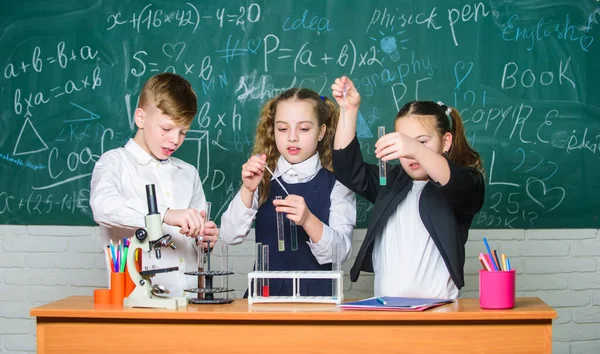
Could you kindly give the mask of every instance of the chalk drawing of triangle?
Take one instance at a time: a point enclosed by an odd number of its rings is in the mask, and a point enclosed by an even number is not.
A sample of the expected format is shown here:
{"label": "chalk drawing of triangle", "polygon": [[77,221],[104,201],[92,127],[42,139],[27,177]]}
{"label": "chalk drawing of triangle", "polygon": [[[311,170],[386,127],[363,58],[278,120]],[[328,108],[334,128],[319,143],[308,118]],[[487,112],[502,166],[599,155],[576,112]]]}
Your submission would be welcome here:
{"label": "chalk drawing of triangle", "polygon": [[[49,149],[47,145],[41,137],[32,123],[28,117],[25,120],[20,132],[16,143],[13,152],[13,156],[32,154],[43,151]],[[27,151],[19,151],[19,145],[22,137],[24,133],[27,133],[26,137],[30,137],[29,140],[32,140],[31,132],[33,132],[37,138],[38,141],[35,141],[35,146],[27,144],[29,145],[22,150],[31,149]],[[42,146],[44,147],[40,146],[40,142]]]}
{"label": "chalk drawing of triangle", "polygon": [[367,123],[362,115],[360,111],[358,112],[357,125],[357,137],[360,138],[373,138],[373,135],[369,128]]}

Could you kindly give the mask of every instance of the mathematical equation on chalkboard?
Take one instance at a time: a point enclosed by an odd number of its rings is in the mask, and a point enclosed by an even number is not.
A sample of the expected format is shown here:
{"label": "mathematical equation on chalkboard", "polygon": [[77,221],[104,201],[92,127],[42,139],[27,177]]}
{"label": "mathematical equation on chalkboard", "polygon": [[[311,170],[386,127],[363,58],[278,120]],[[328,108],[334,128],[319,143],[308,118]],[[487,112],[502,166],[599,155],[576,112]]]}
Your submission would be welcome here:
{"label": "mathematical equation on chalkboard", "polygon": [[[93,224],[89,207],[89,181],[94,164],[105,151],[124,145],[136,129],[133,117],[141,85],[151,76],[164,71],[180,74],[191,82],[199,98],[198,112],[178,156],[197,167],[208,199],[216,205],[218,219],[241,185],[239,171],[253,147],[257,117],[264,102],[291,87],[307,87],[327,96],[335,77],[349,75],[363,98],[356,132],[366,161],[374,162],[375,129],[379,125],[393,126],[393,117],[405,102],[416,99],[442,100],[461,112],[468,140],[482,156],[486,171],[486,203],[472,224],[477,228],[525,228],[566,225],[559,217],[579,204],[584,215],[588,204],[580,203],[582,190],[591,189],[600,150],[600,125],[589,118],[598,114],[597,88],[590,85],[589,63],[599,62],[596,40],[600,7],[587,3],[576,11],[551,1],[543,4],[544,11],[534,11],[526,5],[453,2],[416,6],[388,1],[370,4],[357,1],[333,1],[325,5],[289,3],[276,7],[264,1],[247,2],[239,6],[208,2],[163,2],[123,4],[108,0],[93,14],[87,9],[41,12],[39,21],[47,24],[67,22],[48,36],[32,22],[15,43],[2,43],[8,54],[2,64],[2,121],[10,132],[0,144],[0,222],[51,223],[62,215],[72,215],[74,224]],[[359,199],[358,224],[365,227],[372,205]],[[362,9],[346,19],[339,16],[350,5]],[[14,27],[27,22],[25,12],[14,14]]]}

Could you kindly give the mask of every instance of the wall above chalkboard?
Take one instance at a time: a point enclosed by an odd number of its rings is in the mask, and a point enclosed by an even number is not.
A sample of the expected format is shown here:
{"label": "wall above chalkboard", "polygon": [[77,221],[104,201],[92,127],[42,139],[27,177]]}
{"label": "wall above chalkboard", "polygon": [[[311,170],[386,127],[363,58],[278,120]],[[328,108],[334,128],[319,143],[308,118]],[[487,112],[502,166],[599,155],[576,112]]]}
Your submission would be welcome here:
{"label": "wall above chalkboard", "polygon": [[[308,87],[328,96],[334,78],[345,74],[353,79],[363,98],[358,125],[358,135],[366,161],[374,162],[375,127],[383,124],[391,132],[395,113],[405,102],[416,99],[441,100],[461,111],[470,143],[481,153],[487,173],[486,203],[473,222],[473,228],[600,228],[600,164],[600,23],[600,3],[593,0],[473,1],[441,0],[220,1],[67,1],[55,2],[26,0],[0,4],[1,52],[0,67],[0,224],[94,225],[88,201],[90,177],[95,162],[104,151],[123,145],[135,130],[132,118],[141,86],[151,75],[166,71],[180,73],[192,83],[199,97],[199,113],[177,157],[196,165],[217,221],[240,186],[240,171],[251,150],[259,108],[268,99],[290,87]],[[359,200],[358,227],[365,227],[371,206]]]}

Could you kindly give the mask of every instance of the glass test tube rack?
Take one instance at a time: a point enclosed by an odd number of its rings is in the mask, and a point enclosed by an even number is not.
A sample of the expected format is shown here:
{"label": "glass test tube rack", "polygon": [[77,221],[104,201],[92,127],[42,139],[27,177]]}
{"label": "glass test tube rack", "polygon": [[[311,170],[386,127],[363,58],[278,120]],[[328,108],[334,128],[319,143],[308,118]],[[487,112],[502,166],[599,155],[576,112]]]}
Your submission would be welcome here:
{"label": "glass test tube rack", "polygon": [[[203,255],[201,258],[201,264],[199,264],[199,270],[194,272],[186,272],[185,275],[203,277],[205,286],[196,288],[186,289],[183,291],[193,293],[198,293],[197,298],[187,300],[191,304],[225,304],[233,302],[235,300],[228,298],[215,298],[213,294],[222,293],[227,293],[232,291],[235,289],[231,289],[226,286],[227,282],[226,277],[235,273],[228,271],[227,248],[226,244],[222,244],[223,250],[222,259],[224,259],[220,272],[211,270],[210,245],[210,241],[202,241],[207,243],[206,264],[206,269],[204,269],[204,264]],[[216,276],[220,276],[225,277],[221,287],[213,287],[213,278]],[[204,249],[201,245],[198,249],[202,250]]]}
{"label": "glass test tube rack", "polygon": [[[254,271],[248,274],[248,303],[274,303],[293,302],[316,303],[331,303],[340,304],[343,300],[343,270],[337,271]],[[301,279],[332,279],[335,285],[332,296],[307,296],[300,294],[300,285]],[[268,279],[292,279],[293,288],[292,293],[295,295],[289,296],[262,296],[258,290],[259,284]]]}
{"label": "glass test tube rack", "polygon": [[[269,264],[269,246],[261,243],[257,241],[256,248],[255,271],[248,274],[248,303],[271,303],[294,302],[317,303],[331,303],[340,304],[343,300],[343,271],[341,265],[340,244],[336,242],[332,245],[332,271],[270,271]],[[332,279],[332,296],[307,296],[300,293],[300,285],[301,279]],[[277,279],[292,279],[292,296],[270,296],[269,291],[269,280],[274,278]]]}

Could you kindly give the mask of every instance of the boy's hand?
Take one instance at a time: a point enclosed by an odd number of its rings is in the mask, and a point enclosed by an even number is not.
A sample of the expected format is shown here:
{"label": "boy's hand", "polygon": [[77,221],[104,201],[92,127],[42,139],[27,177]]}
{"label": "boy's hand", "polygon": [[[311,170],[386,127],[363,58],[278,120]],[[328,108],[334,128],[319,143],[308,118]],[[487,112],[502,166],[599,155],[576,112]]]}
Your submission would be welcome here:
{"label": "boy's hand", "polygon": [[197,209],[189,208],[191,209],[168,209],[164,215],[163,222],[169,225],[179,227],[181,228],[180,233],[192,237],[196,237],[203,234],[205,228],[204,223],[204,219]]}
{"label": "boy's hand", "polygon": [[[216,225],[214,221],[211,220],[204,223],[204,234],[199,236],[203,236],[202,240],[205,241],[210,241],[210,245],[212,249],[216,243],[218,239],[218,230]],[[200,213],[204,221],[205,214],[205,210]],[[204,242],[205,249],[207,246],[208,248],[208,243]]]}
{"label": "boy's hand", "polygon": [[249,192],[253,193],[257,189],[260,182],[264,174],[265,167],[266,163],[266,156],[267,155],[263,154],[259,156],[251,156],[248,160],[242,167],[242,171],[241,176],[244,188],[246,188]]}
{"label": "boy's hand", "polygon": [[[335,79],[335,83],[331,86],[332,94],[338,104],[342,109],[349,110],[357,111],[360,105],[361,98],[352,81],[348,77],[344,76],[343,77]],[[346,91],[346,96],[344,100],[344,90]]]}
{"label": "boy's hand", "polygon": [[287,213],[287,218],[292,221],[293,221],[298,225],[303,226],[306,221],[312,214],[308,208],[303,197],[297,195],[289,194],[285,199],[279,200],[274,200],[273,203],[275,206],[277,212],[282,212]]}

